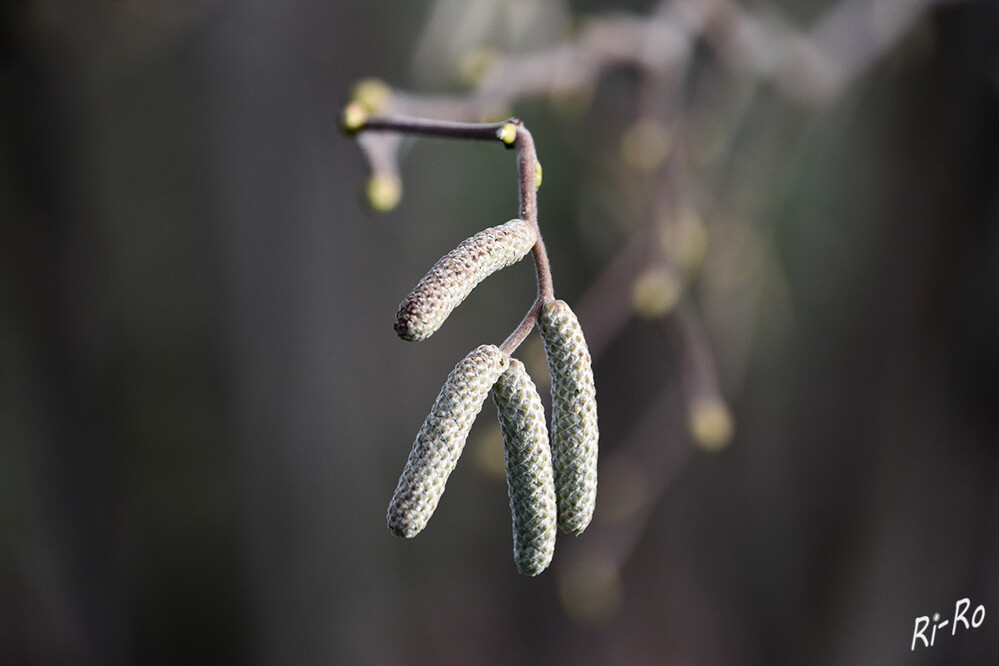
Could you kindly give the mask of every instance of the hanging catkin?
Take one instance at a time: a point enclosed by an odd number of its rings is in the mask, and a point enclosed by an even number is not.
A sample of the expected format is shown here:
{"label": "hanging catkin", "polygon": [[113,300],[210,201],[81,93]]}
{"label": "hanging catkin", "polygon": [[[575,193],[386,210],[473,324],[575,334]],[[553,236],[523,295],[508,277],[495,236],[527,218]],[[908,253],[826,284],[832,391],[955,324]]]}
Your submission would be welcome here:
{"label": "hanging catkin", "polygon": [[388,509],[387,521],[389,529],[398,536],[410,538],[419,533],[426,525],[437,506],[448,478],[459,458],[472,425],[486,397],[498,378],[509,366],[509,358],[494,345],[483,345],[474,350],[458,363],[447,379],[416,439]]}
{"label": "hanging catkin", "polygon": [[595,504],[597,480],[598,433],[595,391],[590,356],[578,320],[565,301],[557,300],[543,306],[538,322],[551,375],[552,413],[551,437],[555,487],[558,505],[558,524],[563,531],[578,534],[582,532],[590,522]]}
{"label": "hanging catkin", "polygon": [[492,390],[492,396],[497,408],[504,444],[505,460],[513,525],[514,559],[519,572],[531,576],[539,575],[551,562],[555,546],[557,513],[550,448],[544,410],[535,385],[518,359],[511,359],[508,368],[499,378]]}
{"label": "hanging catkin", "polygon": [[530,251],[537,239],[535,227],[526,221],[515,219],[501,225],[487,229],[465,240],[435,264],[400,305],[394,327],[399,336],[405,340],[416,341],[426,339],[439,328],[455,307],[463,301],[476,285],[491,274],[520,260]]}

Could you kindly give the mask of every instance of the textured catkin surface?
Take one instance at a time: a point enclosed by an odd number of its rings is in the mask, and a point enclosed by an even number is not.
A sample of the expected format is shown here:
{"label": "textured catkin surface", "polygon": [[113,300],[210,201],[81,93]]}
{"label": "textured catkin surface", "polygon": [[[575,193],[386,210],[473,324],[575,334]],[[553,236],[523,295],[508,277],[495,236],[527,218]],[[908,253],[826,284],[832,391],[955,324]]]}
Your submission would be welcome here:
{"label": "textured catkin surface", "polygon": [[448,478],[461,454],[470,429],[486,398],[497,379],[509,367],[509,358],[494,345],[483,345],[474,350],[458,363],[447,379],[416,439],[389,506],[387,520],[389,529],[396,535],[411,538],[424,528],[437,506]]}
{"label": "textured catkin surface", "polygon": [[515,219],[504,224],[484,230],[464,241],[435,264],[400,305],[394,329],[402,339],[414,341],[426,339],[439,328],[455,307],[463,301],[476,285],[491,274],[520,260],[530,251],[537,239],[535,228],[526,221]]}
{"label": "textured catkin surface", "polygon": [[595,390],[590,355],[577,318],[565,301],[554,301],[543,306],[539,322],[539,328],[544,344],[551,375],[552,411],[552,426],[551,430],[554,477],[558,506],[558,524],[561,529],[574,534],[580,534],[590,522],[595,505],[597,482],[598,434]]}
{"label": "textured catkin surface", "polygon": [[496,404],[503,437],[506,469],[513,524],[514,559],[519,573],[536,576],[547,568],[553,558],[556,536],[556,519],[557,513],[551,455],[544,409],[536,387],[519,360],[511,358],[509,367],[500,377],[492,389],[492,397]]}

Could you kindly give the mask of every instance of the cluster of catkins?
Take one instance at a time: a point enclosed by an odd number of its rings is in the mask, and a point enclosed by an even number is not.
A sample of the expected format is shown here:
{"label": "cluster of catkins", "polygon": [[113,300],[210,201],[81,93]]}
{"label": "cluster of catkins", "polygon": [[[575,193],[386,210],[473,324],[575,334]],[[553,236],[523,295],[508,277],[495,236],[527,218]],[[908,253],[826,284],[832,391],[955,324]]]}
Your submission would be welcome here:
{"label": "cluster of catkins", "polygon": [[[449,375],[415,441],[388,510],[388,527],[394,534],[411,539],[425,527],[438,504],[448,477],[455,467],[473,423],[489,393],[495,402],[502,431],[513,525],[514,557],[519,572],[532,576],[540,573],[552,562],[557,528],[579,535],[591,521],[596,496],[598,427],[591,359],[577,319],[565,301],[553,300],[542,305],[538,322],[551,375],[552,422],[550,443],[542,401],[523,364],[494,345],[481,345],[460,361]],[[439,260],[401,304],[394,329],[405,340],[422,340],[433,334],[457,305],[487,276],[522,259],[537,242],[537,227],[523,220],[516,219],[476,234]]]}

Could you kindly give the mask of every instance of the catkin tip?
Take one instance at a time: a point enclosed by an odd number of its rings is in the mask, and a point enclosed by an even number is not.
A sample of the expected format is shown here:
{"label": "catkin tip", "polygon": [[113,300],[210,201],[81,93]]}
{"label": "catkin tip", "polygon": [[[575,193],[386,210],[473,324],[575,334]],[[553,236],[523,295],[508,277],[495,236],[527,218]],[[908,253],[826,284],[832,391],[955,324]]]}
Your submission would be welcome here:
{"label": "catkin tip", "polygon": [[398,537],[408,539],[415,537],[419,532],[419,530],[410,525],[401,522],[393,520],[393,514],[391,508],[388,519],[388,528],[392,534]]}

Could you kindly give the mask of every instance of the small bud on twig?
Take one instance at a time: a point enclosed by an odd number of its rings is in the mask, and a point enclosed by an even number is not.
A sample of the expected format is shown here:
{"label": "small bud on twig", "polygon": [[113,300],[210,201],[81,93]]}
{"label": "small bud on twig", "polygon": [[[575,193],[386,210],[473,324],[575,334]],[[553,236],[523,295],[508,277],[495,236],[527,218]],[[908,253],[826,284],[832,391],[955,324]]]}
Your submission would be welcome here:
{"label": "small bud on twig", "polygon": [[363,128],[369,117],[369,113],[362,103],[353,100],[344,107],[341,118],[342,128],[347,133],[352,134],[358,132]]}
{"label": "small bud on twig", "polygon": [[504,143],[511,146],[516,140],[517,134],[517,126],[513,123],[505,123],[497,132],[497,138]]}
{"label": "small bud on twig", "polygon": [[402,181],[396,173],[387,173],[375,172],[368,179],[365,190],[368,203],[374,211],[382,213],[393,210],[401,200],[402,194]]}
{"label": "small bud on twig", "polygon": [[378,114],[382,112],[392,97],[391,87],[385,82],[380,79],[374,78],[367,78],[356,83],[353,89],[352,100],[360,104],[371,114]]}

